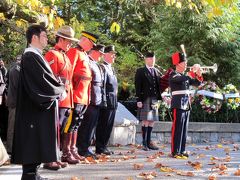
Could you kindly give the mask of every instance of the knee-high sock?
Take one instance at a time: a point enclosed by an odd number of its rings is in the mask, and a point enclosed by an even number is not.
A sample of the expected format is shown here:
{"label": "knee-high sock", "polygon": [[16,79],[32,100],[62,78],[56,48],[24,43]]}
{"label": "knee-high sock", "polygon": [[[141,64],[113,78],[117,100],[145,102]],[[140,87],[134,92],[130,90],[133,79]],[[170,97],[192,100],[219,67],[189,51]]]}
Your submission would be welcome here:
{"label": "knee-high sock", "polygon": [[147,128],[149,127],[142,126],[142,133],[143,143],[147,143],[146,142]]}
{"label": "knee-high sock", "polygon": [[151,139],[151,134],[153,127],[148,126],[147,129],[147,145],[150,145]]}

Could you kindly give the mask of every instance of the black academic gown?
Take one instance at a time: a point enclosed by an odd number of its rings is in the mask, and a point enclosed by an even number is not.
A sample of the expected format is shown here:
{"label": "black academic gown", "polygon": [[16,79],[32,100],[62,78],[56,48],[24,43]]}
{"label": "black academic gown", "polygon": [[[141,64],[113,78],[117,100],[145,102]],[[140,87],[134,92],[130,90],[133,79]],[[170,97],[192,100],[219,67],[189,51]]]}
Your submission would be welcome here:
{"label": "black academic gown", "polygon": [[25,52],[22,58],[18,89],[16,111],[16,116],[13,145],[12,156],[12,162],[16,164],[27,164],[55,162],[58,158],[58,151],[56,133],[56,100],[64,90],[64,86],[57,81],[51,70],[44,61],[42,56],[33,52]]}

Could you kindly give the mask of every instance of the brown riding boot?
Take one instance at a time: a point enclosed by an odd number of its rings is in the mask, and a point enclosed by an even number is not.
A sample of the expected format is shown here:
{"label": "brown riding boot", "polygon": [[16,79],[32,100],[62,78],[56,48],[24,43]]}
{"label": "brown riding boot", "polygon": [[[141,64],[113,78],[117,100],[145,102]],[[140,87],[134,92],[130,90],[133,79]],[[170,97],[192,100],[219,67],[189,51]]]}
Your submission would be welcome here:
{"label": "brown riding boot", "polygon": [[60,168],[64,168],[68,166],[68,163],[66,162],[57,161],[56,163],[62,167]]}
{"label": "brown riding boot", "polygon": [[61,157],[62,162],[67,162],[69,164],[75,164],[79,163],[79,160],[75,159],[71,153],[70,150],[70,146],[72,137],[72,133],[64,133],[63,136],[63,142],[62,140],[63,144],[62,153],[62,159]]}
{"label": "brown riding boot", "polygon": [[61,168],[62,167],[58,164],[56,163],[58,162],[51,162],[49,163],[44,163],[43,167],[44,169],[53,170],[57,170]]}
{"label": "brown riding boot", "polygon": [[78,154],[78,150],[76,146],[77,138],[77,132],[78,131],[72,133],[71,145],[70,148],[72,154],[75,159],[82,161],[84,161],[85,157],[81,156]]}

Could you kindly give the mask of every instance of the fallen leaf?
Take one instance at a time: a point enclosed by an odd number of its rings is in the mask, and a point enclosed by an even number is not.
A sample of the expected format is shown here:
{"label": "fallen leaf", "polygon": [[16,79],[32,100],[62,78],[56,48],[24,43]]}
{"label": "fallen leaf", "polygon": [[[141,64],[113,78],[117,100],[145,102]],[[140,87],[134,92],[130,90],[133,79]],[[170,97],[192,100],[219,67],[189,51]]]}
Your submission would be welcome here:
{"label": "fallen leaf", "polygon": [[221,144],[219,144],[215,147],[219,148],[223,148],[223,145]]}
{"label": "fallen leaf", "polygon": [[191,177],[195,176],[193,172],[177,171],[176,173],[177,175],[186,176],[191,176]]}
{"label": "fallen leaf", "polygon": [[78,177],[71,177],[71,180],[79,180]]}
{"label": "fallen leaf", "polygon": [[219,158],[217,157],[212,156],[210,159],[211,160],[219,160]]}
{"label": "fallen leaf", "polygon": [[223,158],[223,161],[228,162],[232,161],[231,160],[231,156],[227,156],[224,160]]}
{"label": "fallen leaf", "polygon": [[139,163],[138,164],[134,164],[133,167],[134,170],[139,170],[143,169],[144,165]]}
{"label": "fallen leaf", "polygon": [[165,174],[164,176],[168,177],[172,177],[176,175],[172,174]]}
{"label": "fallen leaf", "polygon": [[206,150],[210,150],[210,148],[208,146],[204,149]]}
{"label": "fallen leaf", "polygon": [[208,180],[217,180],[217,178],[216,174],[210,174],[212,175],[208,176]]}
{"label": "fallen leaf", "polygon": [[156,165],[155,163],[155,168],[161,168],[163,165],[161,163],[157,163]]}
{"label": "fallen leaf", "polygon": [[229,155],[230,151],[230,149],[231,148],[227,147],[225,148],[224,149],[225,153],[226,151],[226,155]]}
{"label": "fallen leaf", "polygon": [[104,177],[104,180],[110,180],[110,178],[108,177]]}
{"label": "fallen leaf", "polygon": [[200,154],[196,157],[197,159],[204,158],[207,156],[205,154]]}
{"label": "fallen leaf", "polygon": [[160,170],[162,172],[174,172],[175,170],[169,167],[165,166],[166,167],[161,167]]}
{"label": "fallen leaf", "polygon": [[149,158],[147,158],[146,162],[154,162],[154,160]]}
{"label": "fallen leaf", "polygon": [[133,180],[133,178],[132,177],[128,177],[127,180]]}
{"label": "fallen leaf", "polygon": [[228,175],[228,173],[224,171],[221,171],[217,174],[222,175]]}
{"label": "fallen leaf", "polygon": [[112,145],[115,147],[121,147],[123,145],[117,143],[117,144]]}
{"label": "fallen leaf", "polygon": [[234,173],[235,176],[240,176],[240,169],[239,169],[235,172]]}
{"label": "fallen leaf", "polygon": [[123,156],[123,160],[129,160],[131,158],[128,156]]}
{"label": "fallen leaf", "polygon": [[209,165],[216,165],[216,162],[212,161],[207,164]]}
{"label": "fallen leaf", "polygon": [[200,170],[202,167],[202,163],[198,162],[194,162],[188,161],[187,164],[192,166],[195,170]]}
{"label": "fallen leaf", "polygon": [[141,178],[142,178],[146,180],[149,180],[154,178],[158,176],[157,175],[156,172],[152,171],[154,172],[143,172],[141,173],[136,177]]}

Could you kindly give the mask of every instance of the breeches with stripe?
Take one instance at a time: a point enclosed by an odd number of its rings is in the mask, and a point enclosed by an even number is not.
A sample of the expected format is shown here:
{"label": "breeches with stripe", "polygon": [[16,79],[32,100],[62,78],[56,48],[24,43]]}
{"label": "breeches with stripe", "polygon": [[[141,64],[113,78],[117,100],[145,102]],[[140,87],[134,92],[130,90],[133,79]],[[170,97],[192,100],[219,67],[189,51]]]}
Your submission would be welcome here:
{"label": "breeches with stripe", "polygon": [[80,125],[81,121],[83,118],[83,116],[86,111],[88,106],[86,105],[75,103],[74,102],[74,107],[72,117],[70,126],[68,130],[68,132],[77,132]]}
{"label": "breeches with stripe", "polygon": [[190,110],[172,109],[173,118],[172,131],[172,137],[171,148],[171,152],[176,154],[179,153],[183,153],[185,150],[186,141],[187,135],[188,125],[190,113]]}

